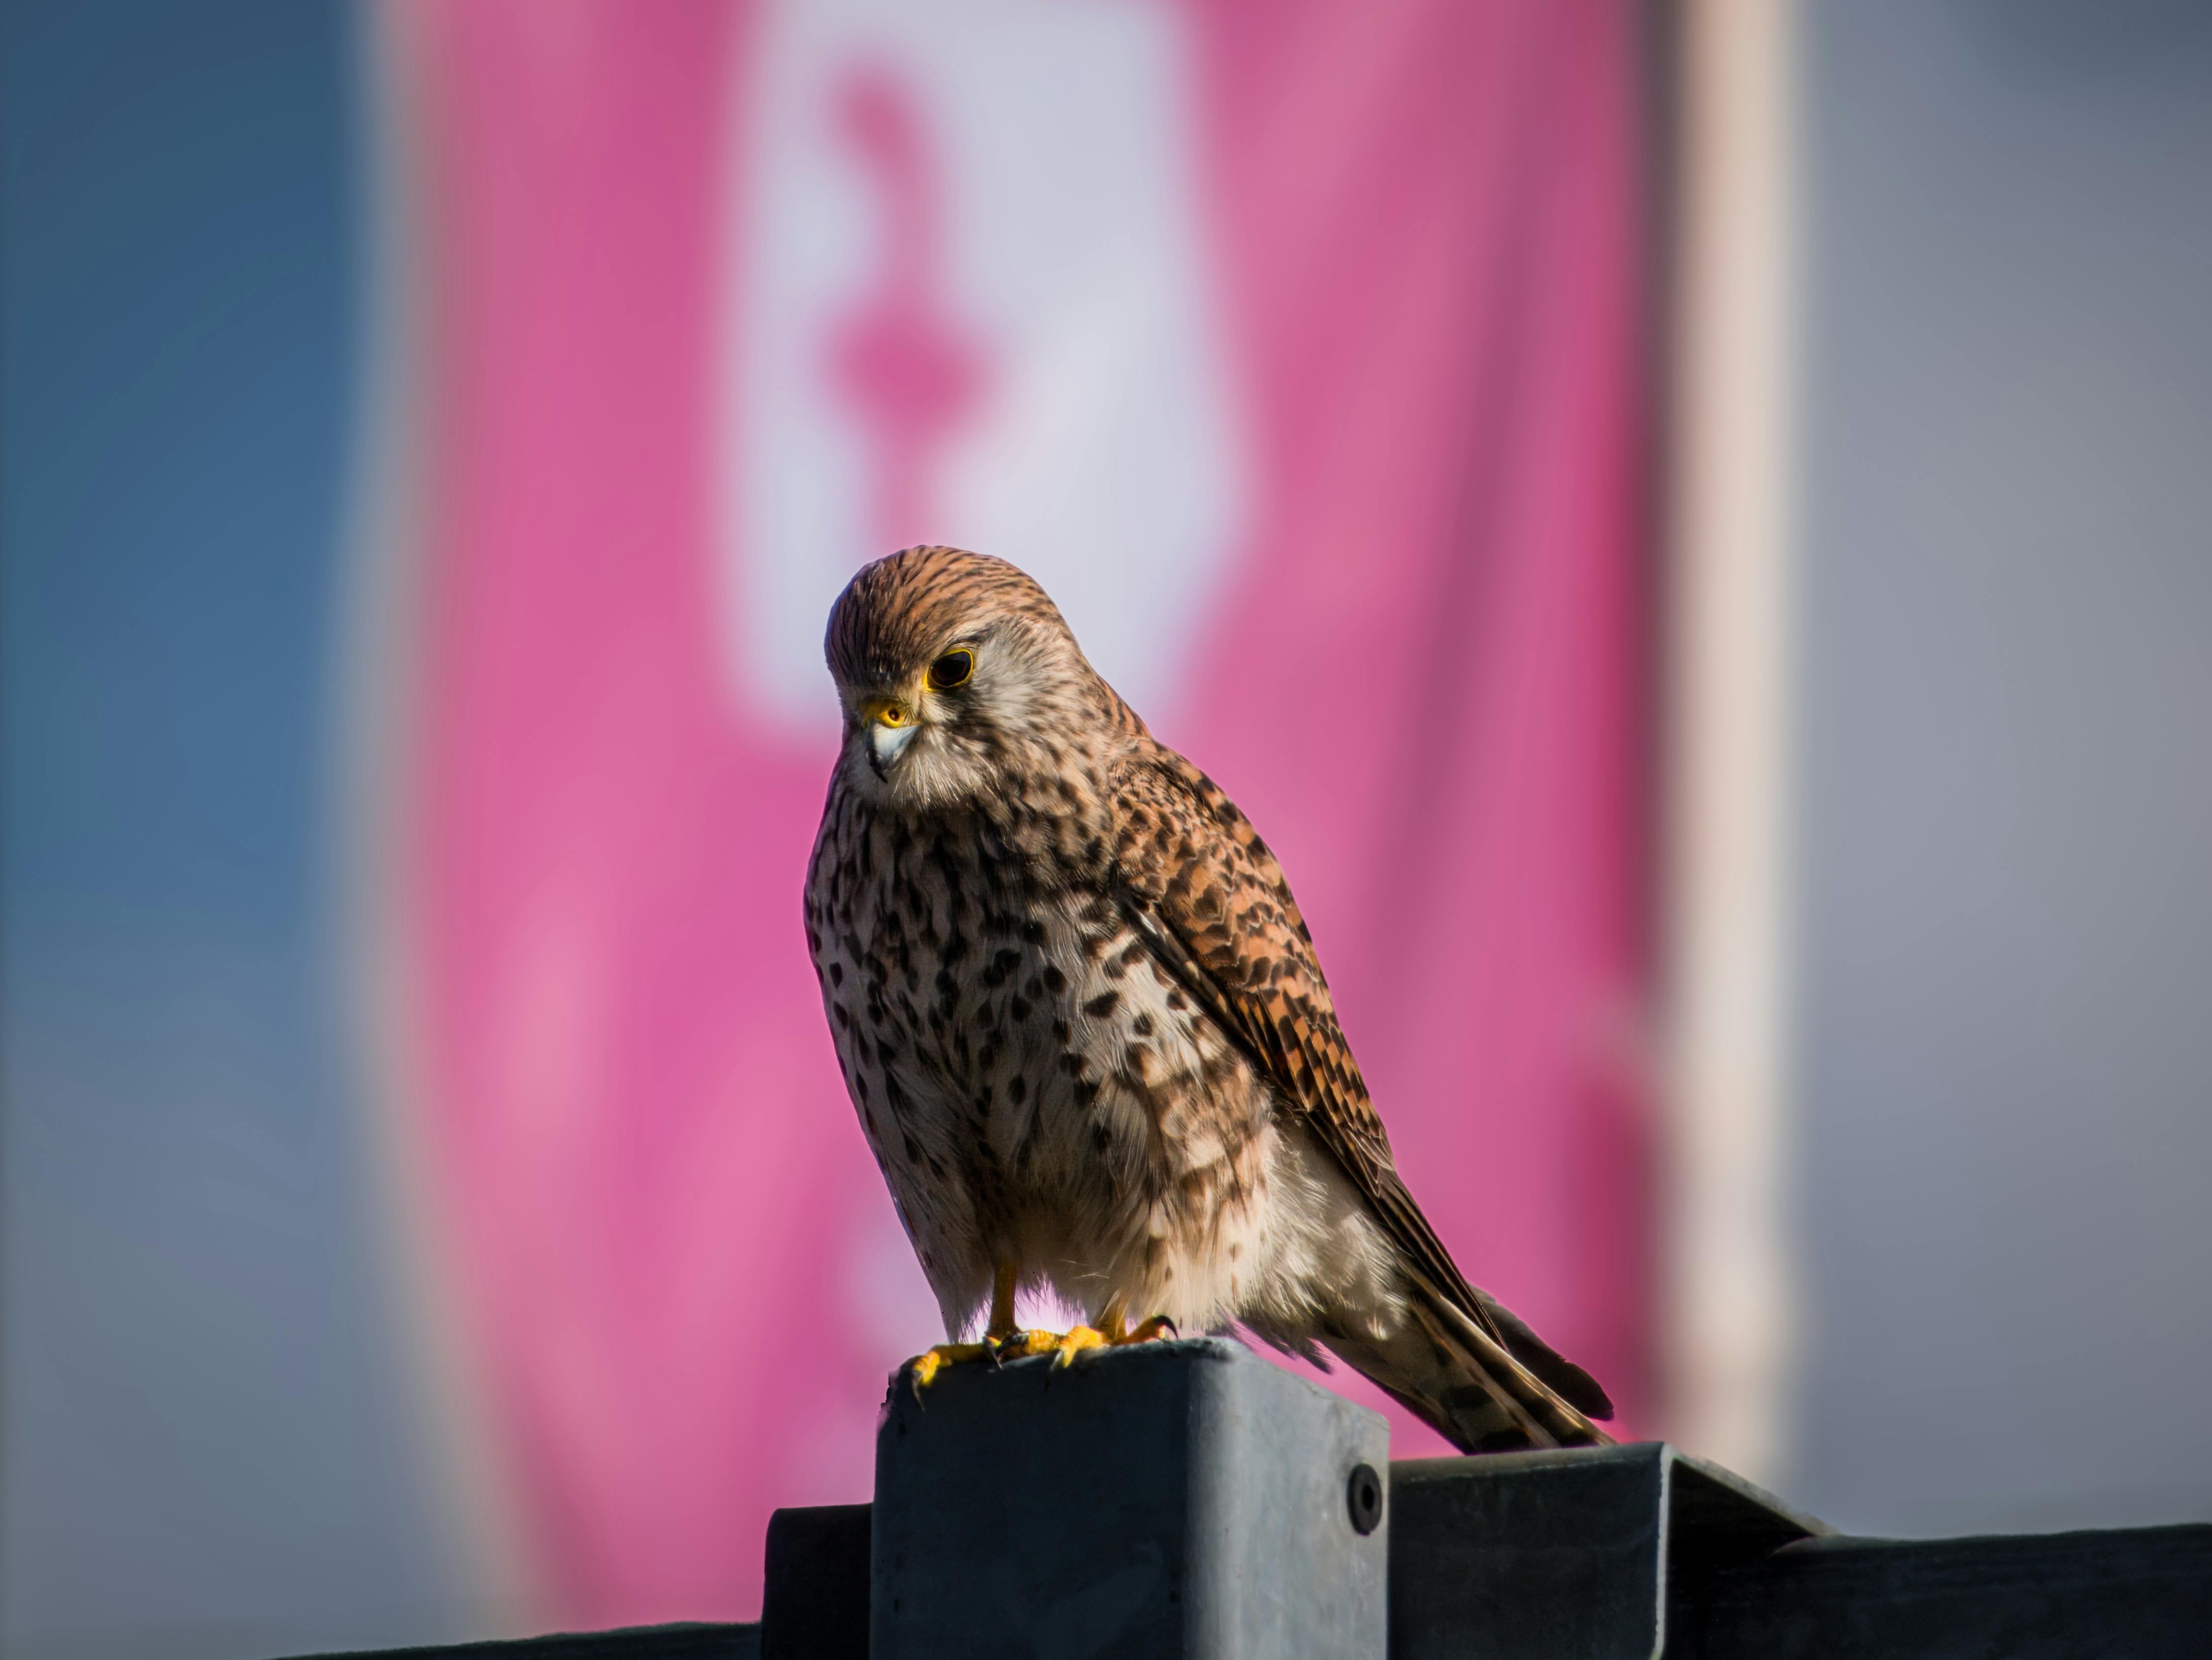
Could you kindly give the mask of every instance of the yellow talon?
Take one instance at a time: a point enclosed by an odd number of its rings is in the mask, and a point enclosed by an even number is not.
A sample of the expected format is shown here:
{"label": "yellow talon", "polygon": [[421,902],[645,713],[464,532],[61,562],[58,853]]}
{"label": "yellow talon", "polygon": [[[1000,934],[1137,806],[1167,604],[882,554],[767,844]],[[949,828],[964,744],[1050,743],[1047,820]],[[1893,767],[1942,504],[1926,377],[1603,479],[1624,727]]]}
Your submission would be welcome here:
{"label": "yellow talon", "polygon": [[928,1386],[945,1365],[997,1358],[993,1345],[988,1342],[937,1345],[908,1360],[902,1370],[911,1374],[912,1383],[918,1397],[921,1389]]}
{"label": "yellow talon", "polygon": [[1084,1350],[1107,1346],[1109,1341],[1106,1335],[1088,1325],[1078,1325],[1072,1328],[1053,1345],[1056,1353],[1055,1367],[1064,1367],[1072,1364],[1076,1355]]}
{"label": "yellow talon", "polygon": [[1155,1316],[1142,1322],[1133,1329],[1127,1327],[1125,1307],[1117,1299],[1093,1319],[1092,1324],[1102,1335],[1106,1344],[1118,1347],[1180,1335],[1175,1323],[1165,1316]]}
{"label": "yellow talon", "polygon": [[901,1371],[910,1377],[918,1399],[921,1389],[929,1386],[945,1366],[987,1359],[997,1363],[1050,1354],[1056,1367],[1067,1366],[1085,1350],[1145,1341],[1176,1335],[1176,1327],[1164,1317],[1153,1317],[1129,1331],[1117,1315],[1102,1316],[1102,1326],[1076,1325],[1063,1335],[1043,1329],[1018,1329],[988,1333],[980,1342],[939,1344],[910,1359]]}
{"label": "yellow talon", "polygon": [[988,1339],[983,1346],[1000,1362],[1047,1355],[1054,1356],[1056,1365],[1066,1365],[1081,1351],[1109,1344],[1113,1340],[1106,1334],[1088,1326],[1079,1325],[1062,1334],[1043,1329],[1017,1330],[996,1340]]}

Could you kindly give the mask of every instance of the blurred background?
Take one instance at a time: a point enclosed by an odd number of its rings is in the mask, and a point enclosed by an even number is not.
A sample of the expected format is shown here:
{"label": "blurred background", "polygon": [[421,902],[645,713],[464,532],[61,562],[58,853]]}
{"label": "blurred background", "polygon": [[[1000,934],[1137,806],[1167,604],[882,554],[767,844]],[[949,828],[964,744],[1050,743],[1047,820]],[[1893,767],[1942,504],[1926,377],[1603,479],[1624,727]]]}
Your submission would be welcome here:
{"label": "blurred background", "polygon": [[[836,738],[821,623],[860,562],[920,539],[1000,553],[1041,577],[1107,677],[1237,796],[1285,859],[1411,1184],[1465,1267],[1609,1385],[1629,1435],[1673,1437],[1851,1530],[1911,1534],[2212,1519],[2212,11],[2185,0],[1074,0],[0,4],[0,1642],[9,1657],[245,1657],[756,1613],[768,1511],[866,1497],[885,1372],[940,1334],[842,1089],[799,933],[798,890]],[[1400,1456],[1439,1444],[1393,1408]]]}

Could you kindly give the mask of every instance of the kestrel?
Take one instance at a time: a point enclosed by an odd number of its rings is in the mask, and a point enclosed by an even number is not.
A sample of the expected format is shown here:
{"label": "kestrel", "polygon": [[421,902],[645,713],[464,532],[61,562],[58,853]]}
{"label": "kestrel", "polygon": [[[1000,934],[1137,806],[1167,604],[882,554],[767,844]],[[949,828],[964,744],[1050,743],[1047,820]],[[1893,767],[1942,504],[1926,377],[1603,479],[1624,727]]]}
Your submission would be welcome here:
{"label": "kestrel", "polygon": [[[847,1086],[939,1306],[949,1341],[911,1362],[917,1388],[945,1364],[984,1355],[1057,1351],[1240,1326],[1277,1348],[1320,1361],[1331,1351],[1468,1451],[1600,1442],[1611,1404],[1595,1382],[1462,1274],[1409,1194],[1336,1016],[1309,933],[1274,856],[1221,788],[1151,732],[1098,674],[1039,585],[1006,562],[934,545],[911,549],[864,567],[833,605],[824,648],[844,712],[843,739],[806,881],[806,933]],[[1015,1294],[1044,1287],[1090,1319],[1065,1335],[1016,1330]],[[988,1305],[981,1343],[957,1341]]]}

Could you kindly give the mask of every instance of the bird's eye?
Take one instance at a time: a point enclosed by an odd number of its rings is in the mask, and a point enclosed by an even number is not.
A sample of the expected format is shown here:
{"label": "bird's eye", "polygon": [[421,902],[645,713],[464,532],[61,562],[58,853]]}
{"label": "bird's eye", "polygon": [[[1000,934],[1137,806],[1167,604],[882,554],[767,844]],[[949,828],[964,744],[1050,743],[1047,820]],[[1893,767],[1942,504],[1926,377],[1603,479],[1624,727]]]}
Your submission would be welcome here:
{"label": "bird's eye", "polygon": [[927,673],[928,683],[934,690],[945,690],[957,686],[967,681],[974,670],[975,653],[965,648],[946,652],[930,665]]}

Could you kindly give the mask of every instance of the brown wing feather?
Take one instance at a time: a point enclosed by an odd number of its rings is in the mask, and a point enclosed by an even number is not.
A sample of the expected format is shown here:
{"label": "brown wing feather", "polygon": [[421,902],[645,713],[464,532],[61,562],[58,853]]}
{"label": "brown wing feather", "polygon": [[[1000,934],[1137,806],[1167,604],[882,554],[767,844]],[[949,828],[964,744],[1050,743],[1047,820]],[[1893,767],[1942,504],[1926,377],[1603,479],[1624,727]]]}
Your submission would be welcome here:
{"label": "brown wing feather", "polygon": [[1161,961],[1214,1019],[1243,1046],[1340,1164],[1419,1274],[1475,1328],[1576,1407],[1593,1416],[1610,1416],[1610,1402],[1589,1375],[1556,1354],[1463,1276],[1395,1171],[1387,1134],[1339,1024],[1308,930],[1277,860],[1244,816],[1212,779],[1175,752],[1150,743],[1117,781],[1116,819],[1123,908]]}
{"label": "brown wing feather", "polygon": [[1274,856],[1226,794],[1199,769],[1170,751],[1157,751],[1149,765],[1133,770],[1123,791],[1121,868],[1140,922],[1158,952],[1219,1023],[1243,1044],[1345,1169],[1402,1247],[1493,1340],[1501,1335],[1398,1178],[1384,1128],[1340,1028],[1305,924]]}

